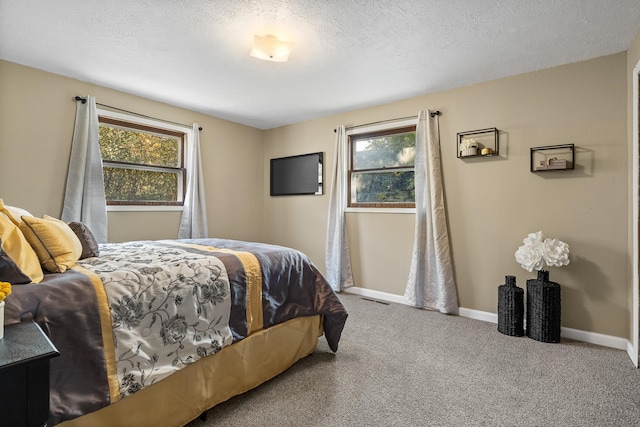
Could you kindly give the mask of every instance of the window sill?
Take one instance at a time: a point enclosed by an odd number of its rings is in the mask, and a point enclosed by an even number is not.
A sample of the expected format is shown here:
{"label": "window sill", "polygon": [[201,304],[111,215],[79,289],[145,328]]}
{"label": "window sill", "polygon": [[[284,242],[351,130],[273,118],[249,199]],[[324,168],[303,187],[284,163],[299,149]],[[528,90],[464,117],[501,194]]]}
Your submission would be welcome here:
{"label": "window sill", "polygon": [[184,206],[174,206],[140,205],[107,205],[107,212],[114,211],[182,211]]}
{"label": "window sill", "polygon": [[416,214],[416,208],[362,208],[348,207],[344,212],[351,213],[374,213],[395,214]]}

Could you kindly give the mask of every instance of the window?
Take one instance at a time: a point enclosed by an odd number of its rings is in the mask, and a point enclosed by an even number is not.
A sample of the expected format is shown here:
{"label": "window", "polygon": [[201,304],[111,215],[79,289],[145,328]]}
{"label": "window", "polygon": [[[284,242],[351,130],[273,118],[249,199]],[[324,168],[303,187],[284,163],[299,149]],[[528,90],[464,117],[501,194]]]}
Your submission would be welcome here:
{"label": "window", "polygon": [[99,114],[99,132],[100,148],[103,161],[103,173],[107,205],[164,206],[182,206],[185,189],[185,179],[184,158],[186,134],[187,130],[169,129],[127,120],[127,117],[113,118],[117,114],[113,113],[108,116]]}
{"label": "window", "polygon": [[349,177],[348,183],[349,207],[384,208],[415,208],[414,164],[415,160],[415,125],[410,126],[349,135],[350,158]]}

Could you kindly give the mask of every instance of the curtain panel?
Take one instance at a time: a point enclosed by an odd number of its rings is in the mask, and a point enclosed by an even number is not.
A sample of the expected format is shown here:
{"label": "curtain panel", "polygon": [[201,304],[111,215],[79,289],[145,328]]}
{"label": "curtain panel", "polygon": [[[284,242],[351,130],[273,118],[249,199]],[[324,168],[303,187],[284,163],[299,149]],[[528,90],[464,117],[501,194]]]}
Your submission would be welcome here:
{"label": "curtain panel", "polygon": [[336,155],[330,193],[327,231],[326,254],[326,277],[332,288],[336,291],[340,291],[354,285],[346,231],[345,212],[347,205],[347,180],[348,144],[345,126],[339,126],[336,130]]}
{"label": "curtain panel", "polygon": [[442,182],[438,118],[427,110],[419,111],[416,132],[415,186],[416,219],[410,271],[405,293],[405,297],[411,305],[421,308],[433,309],[448,314],[458,314],[457,290],[452,268],[446,211]]}
{"label": "curtain panel", "polygon": [[76,113],[70,158],[61,220],[68,222],[75,221],[84,223],[92,232],[99,243],[107,243],[108,229],[101,154],[99,144],[99,125],[95,97],[87,95],[86,103],[76,102]]}
{"label": "curtain panel", "polygon": [[208,237],[208,228],[203,174],[200,149],[199,128],[198,124],[194,123],[191,131],[188,136],[186,170],[187,170],[186,183],[186,191],[180,225],[179,227],[178,238],[203,238]]}

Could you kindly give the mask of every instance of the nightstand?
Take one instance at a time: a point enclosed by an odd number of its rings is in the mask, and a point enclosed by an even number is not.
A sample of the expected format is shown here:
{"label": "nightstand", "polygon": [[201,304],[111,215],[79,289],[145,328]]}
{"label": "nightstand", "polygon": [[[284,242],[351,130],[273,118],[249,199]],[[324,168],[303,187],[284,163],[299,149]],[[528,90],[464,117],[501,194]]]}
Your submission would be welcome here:
{"label": "nightstand", "polygon": [[45,426],[49,415],[49,366],[50,358],[58,356],[59,352],[35,322],[23,322],[23,323],[5,326],[4,337],[0,342],[0,424],[8,426],[22,427]]}

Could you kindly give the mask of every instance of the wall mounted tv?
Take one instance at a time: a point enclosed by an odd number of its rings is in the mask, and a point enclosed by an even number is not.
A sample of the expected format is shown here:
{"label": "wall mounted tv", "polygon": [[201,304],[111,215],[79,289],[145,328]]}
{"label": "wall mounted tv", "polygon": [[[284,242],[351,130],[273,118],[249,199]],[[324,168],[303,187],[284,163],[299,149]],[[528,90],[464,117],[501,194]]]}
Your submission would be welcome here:
{"label": "wall mounted tv", "polygon": [[288,157],[276,158],[270,160],[270,196],[298,195],[323,195],[323,152],[318,152]]}

